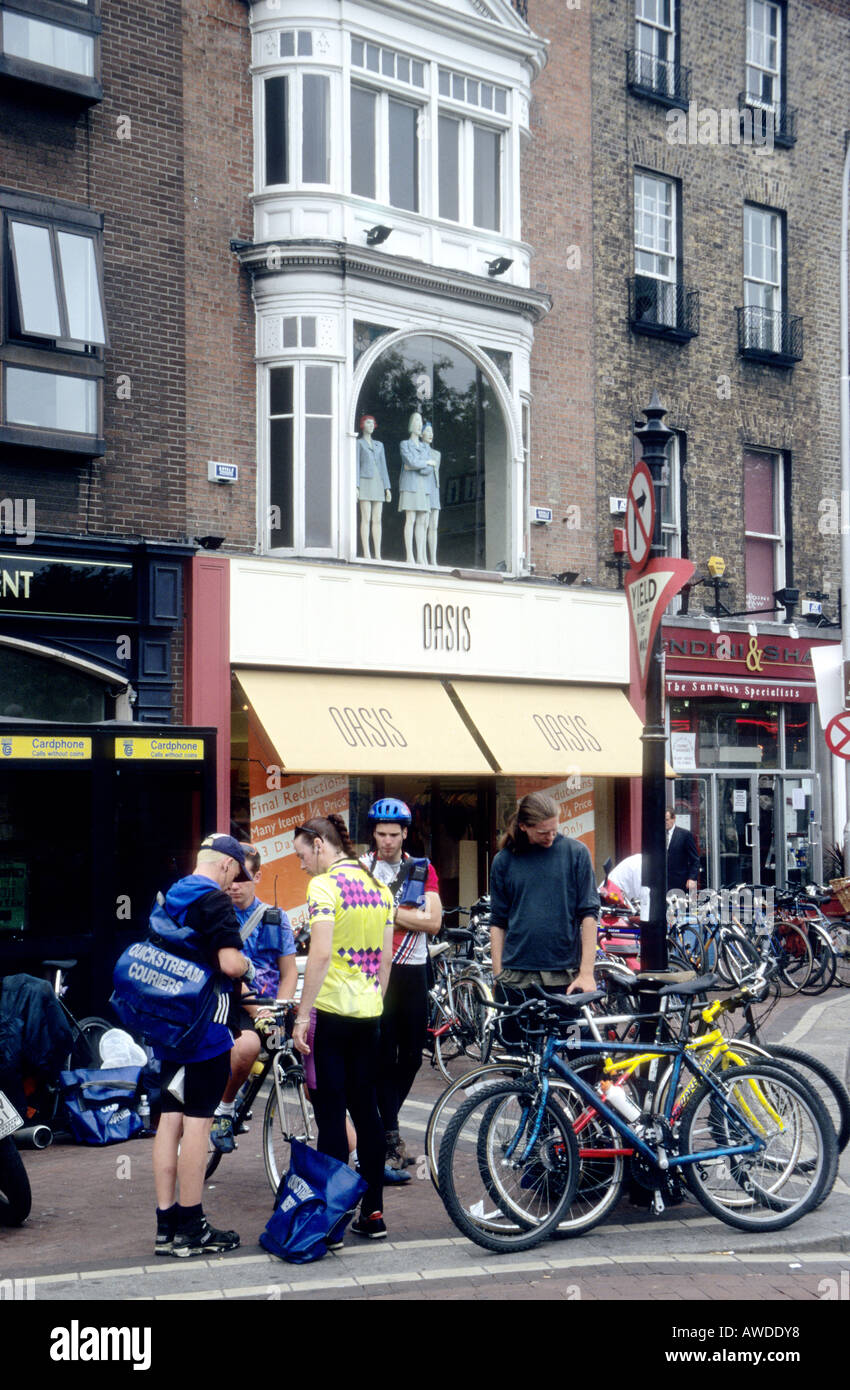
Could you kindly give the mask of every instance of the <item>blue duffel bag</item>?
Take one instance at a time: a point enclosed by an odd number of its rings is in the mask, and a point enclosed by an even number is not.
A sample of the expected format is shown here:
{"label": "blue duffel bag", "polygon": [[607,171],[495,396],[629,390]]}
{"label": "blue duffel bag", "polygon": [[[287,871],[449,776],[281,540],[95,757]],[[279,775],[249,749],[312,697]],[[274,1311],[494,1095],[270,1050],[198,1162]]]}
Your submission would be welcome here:
{"label": "blue duffel bag", "polygon": [[142,1066],[133,1067],[66,1071],[60,1072],[60,1088],[71,1131],[76,1142],[92,1145],[102,1145],[126,1141],[143,1129],[143,1122],[136,1109]]}
{"label": "blue duffel bag", "polygon": [[353,1213],[357,1202],[366,1190],[367,1184],[351,1167],[331,1157],[320,1153],[294,1138],[291,1142],[290,1167],[278,1190],[274,1211],[265,1229],[259,1237],[260,1243],[268,1252],[287,1262],[299,1264],[318,1260],[327,1253],[326,1241],[331,1236],[340,1237]]}

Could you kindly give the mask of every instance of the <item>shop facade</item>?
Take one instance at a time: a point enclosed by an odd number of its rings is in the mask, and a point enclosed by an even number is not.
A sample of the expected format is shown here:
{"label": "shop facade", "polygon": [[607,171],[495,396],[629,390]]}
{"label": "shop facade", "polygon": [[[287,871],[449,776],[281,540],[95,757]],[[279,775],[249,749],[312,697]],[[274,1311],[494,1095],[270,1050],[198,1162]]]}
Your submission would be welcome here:
{"label": "shop facade", "polygon": [[727,624],[716,633],[699,624],[664,626],[668,758],[675,773],[674,798],[677,821],[695,835],[701,858],[700,885],[719,888],[740,883],[756,883],[781,888],[823,882],[823,856],[833,841],[830,768],[818,715],[817,692],[811,654],[814,648],[835,645],[816,638],[791,636],[787,626],[767,624]]}

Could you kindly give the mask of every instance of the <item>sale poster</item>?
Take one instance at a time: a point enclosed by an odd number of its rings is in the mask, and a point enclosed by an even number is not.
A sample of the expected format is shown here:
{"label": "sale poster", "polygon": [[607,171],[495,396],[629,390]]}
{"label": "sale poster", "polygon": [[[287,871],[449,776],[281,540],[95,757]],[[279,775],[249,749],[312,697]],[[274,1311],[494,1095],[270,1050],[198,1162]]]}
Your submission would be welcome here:
{"label": "sale poster", "polygon": [[559,826],[560,832],[580,841],[588,848],[591,858],[595,863],[595,816],[593,779],[573,776],[550,785],[542,785],[539,778],[516,778],[516,795],[518,803],[527,793],[538,791],[543,792],[552,798],[558,806]]}

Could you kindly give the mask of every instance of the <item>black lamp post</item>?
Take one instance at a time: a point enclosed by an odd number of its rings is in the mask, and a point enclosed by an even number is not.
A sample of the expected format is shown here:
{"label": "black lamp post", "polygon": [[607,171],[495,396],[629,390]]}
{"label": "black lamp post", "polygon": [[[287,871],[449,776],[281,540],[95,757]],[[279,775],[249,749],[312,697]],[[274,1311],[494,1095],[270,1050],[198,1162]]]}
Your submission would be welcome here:
{"label": "black lamp post", "polygon": [[[641,971],[663,971],[667,969],[666,901],[667,883],[665,808],[665,736],[663,710],[663,648],[659,621],[648,656],[645,723],[643,736],[642,783],[642,830],[643,882],[649,889],[649,920],[641,923]],[[633,431],[642,448],[642,457],[651,474],[655,495],[655,521],[650,555],[652,559],[663,556],[662,531],[662,477],[673,432],[664,422],[666,411],[661,404],[657,391],[653,390],[650,404],[643,412],[647,423]]]}

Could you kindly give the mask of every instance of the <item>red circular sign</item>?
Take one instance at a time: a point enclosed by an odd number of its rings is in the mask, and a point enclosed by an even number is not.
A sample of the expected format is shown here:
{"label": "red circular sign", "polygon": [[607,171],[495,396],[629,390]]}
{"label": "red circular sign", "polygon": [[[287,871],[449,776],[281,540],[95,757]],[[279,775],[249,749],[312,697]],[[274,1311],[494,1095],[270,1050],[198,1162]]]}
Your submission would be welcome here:
{"label": "red circular sign", "polygon": [[649,560],[655,523],[655,491],[648,465],[642,460],[636,464],[630,481],[627,496],[626,521],[626,541],[629,558],[634,569],[641,570]]}
{"label": "red circular sign", "polygon": [[833,754],[846,760],[850,760],[850,711],[844,711],[830,720],[825,731],[827,746]]}

